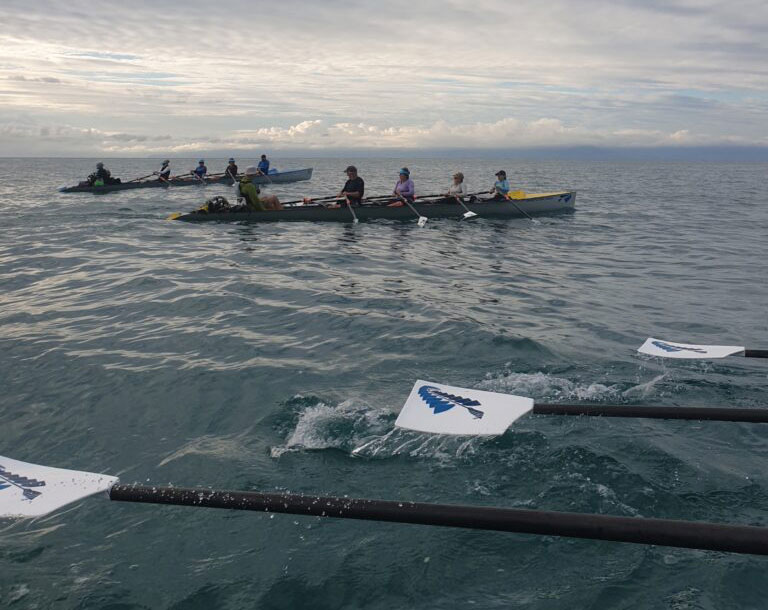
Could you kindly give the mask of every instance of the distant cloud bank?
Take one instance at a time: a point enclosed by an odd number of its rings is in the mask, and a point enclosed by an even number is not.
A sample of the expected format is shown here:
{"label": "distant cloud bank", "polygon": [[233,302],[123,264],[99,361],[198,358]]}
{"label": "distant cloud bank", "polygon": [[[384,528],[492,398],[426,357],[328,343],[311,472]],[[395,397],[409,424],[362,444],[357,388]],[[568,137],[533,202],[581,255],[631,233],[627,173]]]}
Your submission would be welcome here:
{"label": "distant cloud bank", "polygon": [[566,0],[507,2],[503,0],[424,0],[418,3],[331,0],[321,3],[286,0],[264,11],[242,0],[231,0],[223,12],[204,2],[170,0],[161,6],[166,15],[199,15],[196,19],[158,17],[158,4],[142,0],[121,5],[72,0],[66,4],[45,0],[30,5],[19,0],[5,0],[0,45],[0,155],[181,155],[203,150],[250,150],[501,149],[576,147],[768,147],[768,4],[760,0],[650,2],[586,0],[577,4]]}

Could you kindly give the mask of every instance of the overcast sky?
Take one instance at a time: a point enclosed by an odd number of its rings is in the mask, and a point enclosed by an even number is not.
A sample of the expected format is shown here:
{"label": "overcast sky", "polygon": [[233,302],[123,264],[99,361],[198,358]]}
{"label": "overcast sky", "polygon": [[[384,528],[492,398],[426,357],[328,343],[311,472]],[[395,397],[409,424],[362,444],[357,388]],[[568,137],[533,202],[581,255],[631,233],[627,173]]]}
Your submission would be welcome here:
{"label": "overcast sky", "polygon": [[0,36],[0,155],[192,155],[199,150],[289,150],[417,148],[513,148],[518,147],[755,145],[768,146],[768,2],[764,0],[472,0],[364,1],[342,0],[246,2],[185,2],[3,0]]}

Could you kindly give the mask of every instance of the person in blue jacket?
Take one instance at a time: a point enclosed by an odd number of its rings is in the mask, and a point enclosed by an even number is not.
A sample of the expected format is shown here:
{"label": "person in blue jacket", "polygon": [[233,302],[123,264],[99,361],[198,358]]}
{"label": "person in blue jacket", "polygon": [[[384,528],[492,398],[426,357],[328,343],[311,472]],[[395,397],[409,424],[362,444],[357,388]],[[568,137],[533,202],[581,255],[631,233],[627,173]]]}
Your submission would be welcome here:
{"label": "person in blue jacket", "polygon": [[257,168],[262,174],[267,175],[269,172],[270,163],[265,154],[261,154],[261,160],[258,164]]}
{"label": "person in blue jacket", "polygon": [[198,165],[191,173],[195,174],[198,180],[203,181],[207,173],[207,168],[203,159],[201,159]]}

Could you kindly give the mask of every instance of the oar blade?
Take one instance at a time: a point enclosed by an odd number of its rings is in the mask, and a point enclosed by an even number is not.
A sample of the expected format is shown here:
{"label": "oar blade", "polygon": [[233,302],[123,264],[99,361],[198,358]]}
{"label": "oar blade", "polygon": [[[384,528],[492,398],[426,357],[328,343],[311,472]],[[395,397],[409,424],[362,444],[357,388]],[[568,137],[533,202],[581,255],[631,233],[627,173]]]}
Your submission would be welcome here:
{"label": "oar blade", "polygon": [[28,463],[0,456],[0,518],[20,518],[41,516],[52,512],[68,504],[109,489],[119,480],[115,477],[93,473],[48,467]]}
{"label": "oar blade", "polygon": [[503,434],[514,421],[532,410],[535,401],[530,398],[445,385],[426,381],[417,380],[395,423],[396,427],[437,434],[493,436]]}
{"label": "oar blade", "polygon": [[732,355],[744,352],[746,347],[738,346],[701,345],[678,343],[652,338],[648,338],[642,346],[636,351],[647,355],[667,358],[688,359],[704,359],[723,358]]}
{"label": "oar blade", "polygon": [[477,214],[471,211],[468,211],[463,214],[463,218],[468,220],[469,219],[476,217],[477,217]]}
{"label": "oar blade", "polygon": [[424,216],[419,216],[418,221],[418,226],[420,227],[424,227],[426,224],[428,220],[428,218]]}

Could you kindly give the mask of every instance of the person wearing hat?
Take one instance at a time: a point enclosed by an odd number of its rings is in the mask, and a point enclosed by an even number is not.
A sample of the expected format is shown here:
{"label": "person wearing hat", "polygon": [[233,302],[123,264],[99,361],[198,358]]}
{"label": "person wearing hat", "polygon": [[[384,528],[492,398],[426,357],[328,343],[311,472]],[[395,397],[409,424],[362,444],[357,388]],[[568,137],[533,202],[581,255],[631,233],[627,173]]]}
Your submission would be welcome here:
{"label": "person wearing hat", "polygon": [[111,178],[111,172],[106,168],[102,162],[98,162],[96,166],[96,171],[89,176],[87,181],[90,186],[101,186],[115,182],[117,181]]}
{"label": "person wearing hat", "polygon": [[352,205],[359,206],[364,195],[364,180],[358,176],[357,168],[351,165],[346,168],[345,172],[348,178],[338,196],[342,200],[338,203],[344,203],[347,199]]}
{"label": "person wearing hat", "polygon": [[224,173],[227,178],[231,178],[234,182],[236,179],[238,172],[238,167],[235,162],[235,158],[229,158],[227,166]]}
{"label": "person wearing hat", "polygon": [[468,195],[466,186],[464,182],[464,176],[462,172],[457,172],[452,176],[453,180],[444,196],[453,202],[460,197],[463,202],[463,198]]}
{"label": "person wearing hat", "polygon": [[400,207],[404,205],[404,201],[408,201],[409,203],[413,203],[415,196],[415,187],[413,182],[410,178],[410,172],[408,168],[404,167],[399,172],[399,179],[394,188],[393,195],[396,199],[389,204],[389,207]]}
{"label": "person wearing hat", "polygon": [[238,185],[238,198],[245,199],[245,204],[248,210],[254,212],[258,211],[279,210],[284,209],[275,195],[260,196],[260,189],[253,183],[252,178],[262,174],[256,166],[250,166],[246,168],[244,177],[240,181]]}
{"label": "person wearing hat", "polygon": [[168,182],[171,172],[170,165],[170,161],[166,158],[162,163],[161,167],[158,171],[152,172],[158,176],[158,180],[164,182]]}
{"label": "person wearing hat", "polygon": [[505,199],[510,190],[510,186],[506,174],[505,170],[501,170],[496,173],[497,181],[495,182],[493,188],[488,192],[495,195],[494,199]]}
{"label": "person wearing hat", "polygon": [[207,173],[207,168],[203,159],[200,159],[197,167],[189,173],[194,174],[199,181],[203,182],[205,177]]}

